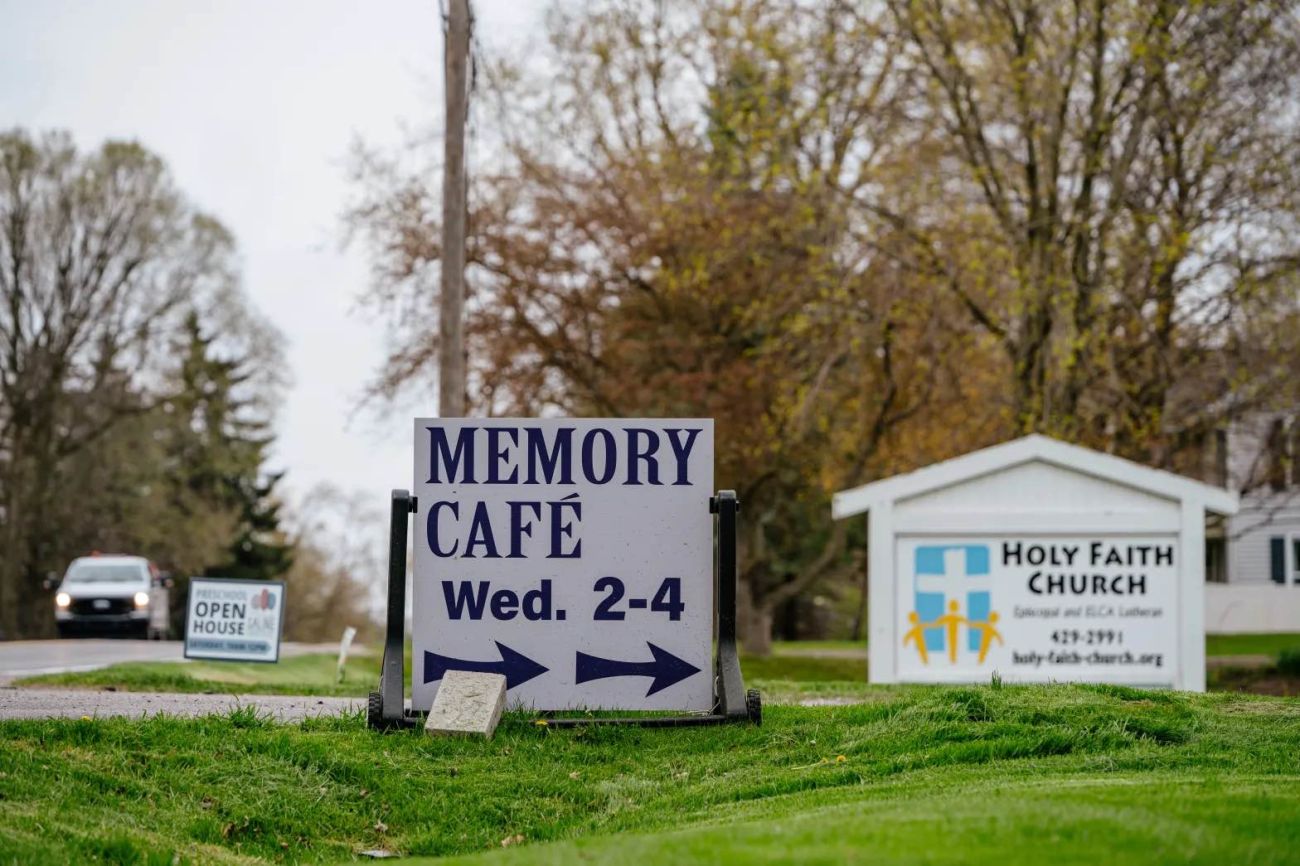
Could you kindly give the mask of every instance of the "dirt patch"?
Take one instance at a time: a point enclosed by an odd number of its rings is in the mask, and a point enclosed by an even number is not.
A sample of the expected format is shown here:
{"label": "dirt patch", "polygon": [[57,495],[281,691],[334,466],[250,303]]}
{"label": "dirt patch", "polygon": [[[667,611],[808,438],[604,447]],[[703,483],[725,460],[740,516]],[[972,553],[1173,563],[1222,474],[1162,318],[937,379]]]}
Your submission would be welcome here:
{"label": "dirt patch", "polygon": [[1209,673],[1208,687],[1212,691],[1233,692],[1259,695],[1289,697],[1300,696],[1300,676],[1280,672],[1275,665],[1261,668],[1247,668],[1237,667],[1213,669]]}
{"label": "dirt patch", "polygon": [[1248,655],[1222,656],[1211,656],[1206,659],[1207,669],[1236,668],[1265,668],[1273,666],[1277,660],[1274,656],[1259,654],[1250,654]]}

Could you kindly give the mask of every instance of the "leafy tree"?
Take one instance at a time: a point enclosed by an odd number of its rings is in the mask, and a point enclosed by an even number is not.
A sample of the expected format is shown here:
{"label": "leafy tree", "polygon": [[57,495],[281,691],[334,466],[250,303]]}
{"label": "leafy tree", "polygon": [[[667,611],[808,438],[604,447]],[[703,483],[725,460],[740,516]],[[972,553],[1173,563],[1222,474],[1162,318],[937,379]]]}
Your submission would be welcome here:
{"label": "leafy tree", "polygon": [[236,480],[236,490],[240,505],[238,531],[228,551],[226,560],[206,569],[210,575],[261,580],[280,578],[293,564],[293,546],[286,537],[280,525],[280,504],[273,496],[273,492],[283,473],[264,475],[261,479],[245,478]]}
{"label": "leafy tree", "polygon": [[[718,484],[737,488],[743,501],[743,631],[751,648],[764,648],[776,609],[811,591],[847,587],[862,545],[855,526],[827,522],[829,492],[1035,430],[1173,468],[1199,471],[1205,437],[1231,417],[1274,402],[1297,401],[1300,309],[1296,89],[1300,52],[1293,9],[1283,2],[1170,3],[1129,0],[889,0],[862,4],[752,0],[709,3],[608,0],[553,12],[536,65],[487,64],[477,176],[471,197],[468,335],[471,402],[482,413],[714,416],[718,423]],[[438,209],[427,167],[363,151],[350,226],[374,254],[373,299],[394,321],[392,355],[376,386],[382,395],[433,381]]]}
{"label": "leafy tree", "polygon": [[[241,523],[240,506],[257,496],[231,485],[259,470],[266,441],[238,443],[246,434],[234,430],[224,454],[205,449],[192,407],[228,398],[265,408],[278,383],[280,365],[273,333],[246,307],[232,269],[233,240],[218,222],[192,208],[176,190],[161,160],[136,143],[110,142],[91,153],[78,153],[66,135],[33,136],[19,129],[0,135],[0,446],[0,631],[6,636],[37,635],[52,631],[52,605],[41,578],[91,549],[143,553],[171,568],[200,570],[230,544]],[[212,382],[187,381],[171,349],[197,333],[198,320],[220,336],[219,342],[257,371],[251,379],[229,382],[225,394],[195,396],[186,385],[208,389]]]}
{"label": "leafy tree", "polygon": [[[888,43],[876,50],[879,21],[842,6],[791,11],[775,4],[746,4],[724,9],[610,3],[553,22],[549,66],[555,71],[534,94],[518,85],[528,76],[497,68],[503,171],[480,178],[474,200],[470,316],[472,402],[480,411],[530,414],[704,416],[717,419],[718,485],[736,488],[744,504],[742,631],[751,650],[767,649],[775,609],[819,582],[830,582],[854,569],[852,525],[828,525],[829,492],[888,470],[883,447],[901,426],[937,404],[955,381],[933,345],[942,313],[926,303],[926,287],[867,248],[849,206],[874,181],[871,150],[859,145],[894,122]],[[418,300],[437,261],[436,212],[422,176],[372,155],[360,165],[364,194],[352,222],[376,251],[377,298],[411,316],[380,384],[388,391],[418,379],[436,355]]]}
{"label": "leafy tree", "polygon": [[154,403],[138,383],[156,373],[159,351],[183,299],[209,291],[226,280],[230,238],[214,221],[189,208],[175,190],[160,160],[136,144],[111,142],[92,154],[78,154],[66,136],[50,135],[38,141],[20,130],[0,135],[0,347],[0,550],[0,627],[7,636],[52,626],[52,615],[41,583],[45,570],[57,567],[49,517],[61,498],[75,493],[63,471],[68,461],[126,418],[148,411]]}
{"label": "leafy tree", "polygon": [[182,495],[217,505],[234,514],[234,535],[222,558],[210,560],[205,571],[212,576],[266,580],[281,576],[292,564],[292,548],[280,526],[280,505],[273,492],[284,473],[265,473],[266,452],[273,440],[269,419],[258,412],[252,396],[239,394],[241,387],[247,385],[251,376],[242,360],[217,355],[215,337],[204,334],[197,312],[185,317],[183,355],[178,377],[178,390],[169,404],[177,423],[173,445]]}
{"label": "leafy tree", "polygon": [[913,153],[896,167],[914,182],[870,204],[878,217],[912,240],[911,265],[930,274],[968,311],[971,323],[1000,346],[1008,382],[1006,405],[1014,431],[1044,431],[1162,465],[1195,467],[1206,435],[1235,415],[1279,399],[1295,401],[1293,369],[1300,250],[1295,229],[1300,210],[1295,95],[1300,73],[1300,34],[1293,4],[1282,2],[1199,3],[1091,0],[1058,3],[889,0],[892,19],[907,49],[899,67],[918,81],[911,105]]}

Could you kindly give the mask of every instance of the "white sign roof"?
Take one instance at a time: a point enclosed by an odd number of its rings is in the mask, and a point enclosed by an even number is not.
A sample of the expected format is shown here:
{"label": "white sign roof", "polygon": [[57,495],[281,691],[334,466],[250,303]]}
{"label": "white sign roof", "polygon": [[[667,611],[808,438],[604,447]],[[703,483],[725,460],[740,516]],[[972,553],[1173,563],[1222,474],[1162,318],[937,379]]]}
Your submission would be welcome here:
{"label": "white sign roof", "polygon": [[832,505],[833,518],[840,519],[866,512],[880,504],[916,496],[1031,462],[1039,462],[1181,502],[1199,503],[1205,510],[1226,515],[1236,514],[1239,500],[1235,493],[1163,470],[1155,469],[1121,458],[1035,434],[922,468],[918,470],[836,493]]}

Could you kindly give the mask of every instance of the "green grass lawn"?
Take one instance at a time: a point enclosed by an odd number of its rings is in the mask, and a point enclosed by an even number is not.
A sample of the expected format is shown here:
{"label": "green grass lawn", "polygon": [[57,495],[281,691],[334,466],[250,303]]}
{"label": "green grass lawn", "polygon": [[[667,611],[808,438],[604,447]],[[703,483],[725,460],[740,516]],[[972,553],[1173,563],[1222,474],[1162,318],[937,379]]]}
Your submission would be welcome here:
{"label": "green grass lawn", "polygon": [[[1209,656],[1256,655],[1276,656],[1281,650],[1289,648],[1300,648],[1300,633],[1273,633],[1268,634],[1206,635],[1206,651]],[[857,654],[865,656],[867,648],[865,641],[826,641],[778,641],[773,644],[773,655],[822,653],[839,654]]]}
{"label": "green grass lawn", "polygon": [[656,730],[601,728],[559,730],[510,715],[491,742],[429,738],[417,732],[382,734],[364,730],[360,716],[279,726],[245,711],[222,717],[0,722],[0,863],[340,862],[374,847],[453,862],[514,863],[946,863],[1117,862],[1294,863],[1300,850],[1300,700],[1137,691],[1109,686],[993,687],[867,689],[865,703],[834,707],[771,707],[762,726]]}
{"label": "green grass lawn", "polygon": [[[1276,656],[1281,650],[1289,648],[1300,648],[1300,633],[1273,633],[1267,634],[1206,635],[1206,651],[1208,656],[1261,655]],[[850,641],[820,640],[816,641],[776,641],[773,645],[773,655],[823,653],[848,655],[855,654],[865,656],[867,650],[866,641]]]}
{"label": "green grass lawn", "polygon": [[[329,654],[315,654],[282,659],[278,664],[197,661],[125,663],[94,671],[41,675],[20,680],[19,685],[94,688],[110,687],[125,691],[276,693],[314,695],[363,696],[377,685],[380,663],[380,655],[350,657],[343,683],[335,684],[337,657]],[[761,688],[776,699],[823,695],[833,696],[865,690],[865,657],[785,655],[779,652],[765,658],[746,657],[741,661],[747,684]],[[410,671],[409,654],[406,670]]]}
{"label": "green grass lawn", "polygon": [[275,664],[213,661],[122,663],[98,670],[34,676],[19,681],[19,686],[49,686],[95,688],[110,687],[125,691],[154,691],[192,693],[213,692],[314,695],[363,696],[376,686],[380,667],[380,656],[352,656],[348,659],[342,683],[337,682],[337,656],[330,654],[313,654],[283,658]]}
{"label": "green grass lawn", "polygon": [[[343,683],[335,684],[336,656],[323,654],[286,658],[275,664],[195,661],[191,662],[125,663],[96,671],[42,675],[21,680],[19,685],[111,688],[132,691],[273,693],[361,697],[376,686],[381,656],[377,653],[350,658]],[[741,665],[748,685],[761,688],[770,701],[787,702],[811,698],[861,698],[867,693],[865,649],[862,644],[843,641],[777,642],[768,657],[743,656]],[[1210,636],[1206,645],[1210,655],[1276,655],[1281,648],[1300,645],[1300,634]],[[1212,672],[1210,688],[1234,688],[1239,679]]]}
{"label": "green grass lawn", "polygon": [[1266,634],[1208,635],[1206,641],[1207,656],[1263,655],[1275,657],[1284,649],[1300,648],[1300,634],[1288,633]]}
{"label": "green grass lawn", "polygon": [[846,653],[865,655],[867,650],[866,640],[857,641],[841,640],[823,640],[773,641],[773,653],[779,654],[790,652],[806,653],[811,652]]}
{"label": "green grass lawn", "polygon": [[[966,863],[999,865],[1020,863],[1101,864],[1204,863],[1209,864],[1294,863],[1285,846],[1300,843],[1293,821],[1300,800],[1293,792],[1261,792],[1259,779],[1242,783],[1216,776],[1204,778],[1159,773],[1029,777],[990,781],[984,773],[925,771],[904,782],[890,782],[848,799],[827,791],[791,796],[774,808],[743,807],[725,812],[739,817],[732,823],[665,832],[607,836],[452,858],[415,858],[410,864],[490,864],[494,866],[588,863],[635,866],[650,863],[692,864],[871,863],[898,864]],[[1281,831],[1259,840],[1252,836],[1262,821],[1283,824]]]}

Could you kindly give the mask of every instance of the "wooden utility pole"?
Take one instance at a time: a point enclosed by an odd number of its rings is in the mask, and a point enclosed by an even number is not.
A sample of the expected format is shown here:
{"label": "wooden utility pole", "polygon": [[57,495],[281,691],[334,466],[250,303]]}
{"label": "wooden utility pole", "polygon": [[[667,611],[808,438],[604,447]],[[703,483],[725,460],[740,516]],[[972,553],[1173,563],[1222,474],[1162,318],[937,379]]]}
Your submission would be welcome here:
{"label": "wooden utility pole", "polygon": [[465,415],[466,378],[463,324],[466,212],[465,132],[468,110],[469,88],[469,51],[472,21],[468,0],[449,0],[445,32],[445,100],[446,106],[442,202],[442,240],[439,351],[439,417],[461,417]]}

